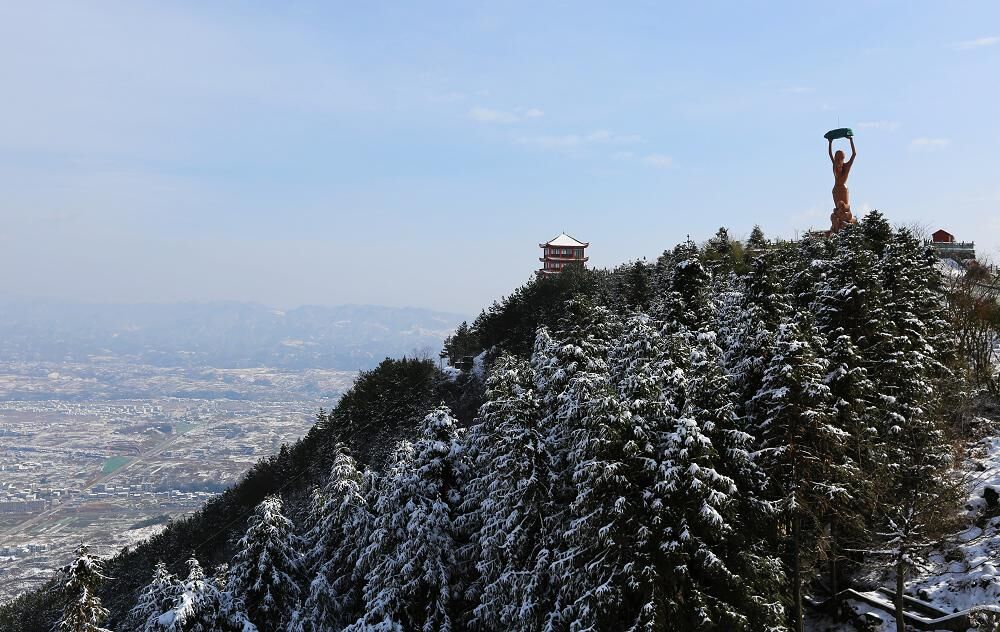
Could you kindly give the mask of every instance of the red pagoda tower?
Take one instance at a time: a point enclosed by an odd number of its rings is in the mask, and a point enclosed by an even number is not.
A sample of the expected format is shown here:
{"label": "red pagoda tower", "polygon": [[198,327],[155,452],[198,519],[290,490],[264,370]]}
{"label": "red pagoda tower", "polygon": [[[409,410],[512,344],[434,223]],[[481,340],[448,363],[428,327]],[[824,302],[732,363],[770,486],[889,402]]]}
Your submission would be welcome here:
{"label": "red pagoda tower", "polygon": [[585,250],[590,244],[586,242],[581,242],[562,232],[560,235],[545,243],[538,246],[543,249],[543,256],[538,260],[544,264],[538,272],[542,274],[559,273],[565,266],[574,264],[583,266],[589,258],[585,254]]}

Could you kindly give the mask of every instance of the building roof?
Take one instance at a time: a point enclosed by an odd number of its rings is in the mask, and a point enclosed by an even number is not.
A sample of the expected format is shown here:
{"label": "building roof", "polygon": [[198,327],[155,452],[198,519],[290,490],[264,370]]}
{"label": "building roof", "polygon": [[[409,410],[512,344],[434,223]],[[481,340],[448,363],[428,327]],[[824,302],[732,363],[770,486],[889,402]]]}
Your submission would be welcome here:
{"label": "building roof", "polygon": [[582,242],[564,233],[560,233],[560,235],[545,243],[540,245],[540,247],[552,246],[553,247],[589,247],[589,242]]}
{"label": "building roof", "polygon": [[939,229],[932,234],[934,241],[953,241],[954,235],[943,229]]}

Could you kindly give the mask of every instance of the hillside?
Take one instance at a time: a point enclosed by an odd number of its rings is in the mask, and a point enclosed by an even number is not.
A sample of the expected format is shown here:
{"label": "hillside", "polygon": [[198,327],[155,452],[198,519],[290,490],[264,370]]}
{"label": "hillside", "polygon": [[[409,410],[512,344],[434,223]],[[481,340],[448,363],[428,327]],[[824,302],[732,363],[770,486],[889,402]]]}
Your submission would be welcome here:
{"label": "hillside", "polygon": [[[990,430],[986,421],[971,425],[971,406],[997,384],[972,382],[935,257],[915,237],[872,212],[863,223],[828,239],[770,242],[757,230],[746,244],[730,241],[724,230],[704,244],[681,243],[652,264],[637,262],[610,271],[574,269],[532,281],[489,308],[445,342],[453,357],[478,356],[471,370],[440,372],[427,360],[387,360],[363,375],[332,411],[321,412],[308,436],[255,467],[241,483],[150,541],[107,561],[100,593],[113,629],[245,629],[249,620],[260,630],[627,629],[786,630],[799,626],[807,604],[845,587],[900,581],[914,589],[934,584],[924,560],[936,561],[928,545],[961,528],[965,491],[955,474],[965,470],[962,447]],[[45,631],[58,616],[61,597],[54,586],[0,609],[0,628]],[[202,578],[201,566],[218,576]]]}

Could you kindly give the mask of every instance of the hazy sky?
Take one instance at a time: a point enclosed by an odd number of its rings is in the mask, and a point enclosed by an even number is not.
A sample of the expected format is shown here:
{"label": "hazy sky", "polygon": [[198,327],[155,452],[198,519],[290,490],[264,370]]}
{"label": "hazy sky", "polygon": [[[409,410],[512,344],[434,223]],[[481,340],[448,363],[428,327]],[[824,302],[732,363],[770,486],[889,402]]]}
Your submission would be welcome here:
{"label": "hazy sky", "polygon": [[1000,2],[620,2],[616,3],[138,2],[122,2],[5,2],[0,5],[0,291],[6,295],[130,302],[223,299],[253,300],[286,308],[305,303],[379,303],[472,312],[520,284],[537,268],[538,244],[563,230],[591,244],[591,263],[601,266],[658,254],[687,235],[702,241],[724,224],[740,237],[758,222],[768,234],[785,236],[828,224],[832,181],[823,132],[844,125],[856,129],[859,156],[849,183],[854,209],[879,208],[896,222],[944,228],[990,252],[1000,247]]}

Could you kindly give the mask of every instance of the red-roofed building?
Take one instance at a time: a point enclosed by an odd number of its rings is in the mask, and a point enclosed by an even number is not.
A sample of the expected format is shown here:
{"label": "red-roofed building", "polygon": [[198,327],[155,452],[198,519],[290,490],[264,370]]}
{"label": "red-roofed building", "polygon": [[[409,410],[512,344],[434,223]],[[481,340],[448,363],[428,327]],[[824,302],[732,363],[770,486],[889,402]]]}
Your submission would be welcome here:
{"label": "red-roofed building", "polygon": [[940,229],[932,233],[932,237],[930,245],[937,251],[939,257],[943,259],[952,259],[961,263],[967,260],[976,258],[974,242],[960,242],[956,241],[955,236],[947,231]]}
{"label": "red-roofed building", "polygon": [[954,243],[955,239],[954,235],[942,229],[939,229],[932,234],[932,239],[934,243]]}
{"label": "red-roofed building", "polygon": [[585,253],[585,249],[589,246],[589,242],[582,242],[562,232],[560,235],[545,243],[538,246],[543,249],[543,256],[538,260],[544,264],[538,273],[548,274],[560,272],[566,265],[584,265],[589,258]]}

